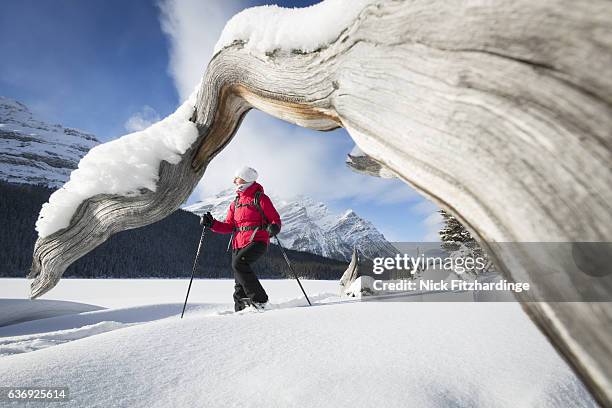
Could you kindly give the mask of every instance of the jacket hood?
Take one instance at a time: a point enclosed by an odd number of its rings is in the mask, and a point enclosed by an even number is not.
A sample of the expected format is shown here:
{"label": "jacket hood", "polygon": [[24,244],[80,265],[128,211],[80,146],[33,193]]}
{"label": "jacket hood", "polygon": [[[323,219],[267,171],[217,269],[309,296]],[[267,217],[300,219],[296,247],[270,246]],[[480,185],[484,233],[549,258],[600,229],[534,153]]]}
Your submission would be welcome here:
{"label": "jacket hood", "polygon": [[245,190],[241,192],[239,191],[236,193],[240,196],[254,196],[257,191],[261,191],[263,193],[264,191],[263,186],[256,182],[255,182]]}

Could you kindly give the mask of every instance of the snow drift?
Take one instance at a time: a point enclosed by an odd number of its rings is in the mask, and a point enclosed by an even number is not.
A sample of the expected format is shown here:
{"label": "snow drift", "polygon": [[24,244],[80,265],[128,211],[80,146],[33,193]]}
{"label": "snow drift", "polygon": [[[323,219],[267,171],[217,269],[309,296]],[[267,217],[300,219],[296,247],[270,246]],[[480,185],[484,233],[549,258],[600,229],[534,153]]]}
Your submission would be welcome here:
{"label": "snow drift", "polygon": [[[46,320],[55,320],[56,331],[38,332],[33,321],[26,330],[25,323],[5,327],[0,334],[0,383],[7,385],[49,386],[50,378],[54,385],[70,387],[71,401],[65,406],[196,407],[330,407],[446,407],[450,406],[491,407],[596,407],[595,403],[572,371],[514,303],[496,304],[377,302],[342,301],[333,295],[312,292],[311,283],[335,292],[337,282],[303,282],[315,303],[309,308],[303,298],[290,298],[300,291],[294,281],[275,282],[275,309],[263,312],[230,313],[231,303],[203,304],[189,310],[184,319],[179,319],[181,305],[141,305],[140,311],[173,309],[174,313],[141,320],[147,313],[137,313],[134,308],[117,308],[37,321],[43,327],[52,327]],[[194,294],[207,298],[218,297],[219,284],[223,284],[226,298],[231,299],[232,280],[205,282]],[[125,281],[136,298],[147,297],[146,290],[139,289],[138,281]],[[171,294],[181,299],[185,283]],[[96,295],[92,293],[86,301],[96,303]],[[156,281],[162,288],[165,281]]]}

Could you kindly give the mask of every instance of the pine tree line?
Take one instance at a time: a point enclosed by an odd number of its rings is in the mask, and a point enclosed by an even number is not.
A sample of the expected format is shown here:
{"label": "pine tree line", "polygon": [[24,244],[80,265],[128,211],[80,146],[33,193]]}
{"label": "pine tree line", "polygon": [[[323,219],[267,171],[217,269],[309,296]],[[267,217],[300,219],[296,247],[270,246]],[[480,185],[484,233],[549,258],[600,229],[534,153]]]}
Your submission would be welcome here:
{"label": "pine tree line", "polygon": [[[180,209],[165,219],[145,227],[118,233],[69,267],[63,277],[88,278],[174,278],[190,276],[194,257],[201,232],[198,216]],[[24,277],[30,269],[34,243],[37,237],[34,226],[42,204],[47,201],[53,190],[42,186],[12,184],[0,181],[0,277]],[[207,230],[196,276],[203,278],[233,278],[230,265],[231,253],[226,251],[230,235],[219,235]],[[303,252],[286,250],[298,275],[312,279],[339,279],[346,268],[346,263]],[[288,272],[285,261],[276,245],[271,244],[268,253],[253,266],[260,278],[284,278]]]}

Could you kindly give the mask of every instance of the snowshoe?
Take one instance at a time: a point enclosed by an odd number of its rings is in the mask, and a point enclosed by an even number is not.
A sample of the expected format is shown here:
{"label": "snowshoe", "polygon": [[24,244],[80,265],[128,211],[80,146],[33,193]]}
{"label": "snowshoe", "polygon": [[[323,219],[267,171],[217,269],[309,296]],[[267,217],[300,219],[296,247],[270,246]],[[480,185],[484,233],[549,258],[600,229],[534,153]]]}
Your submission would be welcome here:
{"label": "snowshoe", "polygon": [[261,310],[261,311],[265,310],[267,303],[268,302],[255,302],[249,298],[241,298],[241,301],[248,307],[252,307],[256,309],[257,310]]}

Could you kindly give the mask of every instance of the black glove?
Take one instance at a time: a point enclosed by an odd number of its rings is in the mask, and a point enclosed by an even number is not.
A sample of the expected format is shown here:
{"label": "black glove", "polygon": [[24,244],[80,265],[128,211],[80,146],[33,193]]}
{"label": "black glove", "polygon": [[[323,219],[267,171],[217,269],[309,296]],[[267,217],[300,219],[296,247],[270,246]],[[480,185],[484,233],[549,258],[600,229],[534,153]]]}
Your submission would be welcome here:
{"label": "black glove", "polygon": [[200,224],[210,228],[213,226],[215,220],[210,212],[207,212],[207,213],[200,217]]}
{"label": "black glove", "polygon": [[273,237],[277,235],[280,231],[280,226],[277,224],[268,224],[266,230],[271,237]]}

